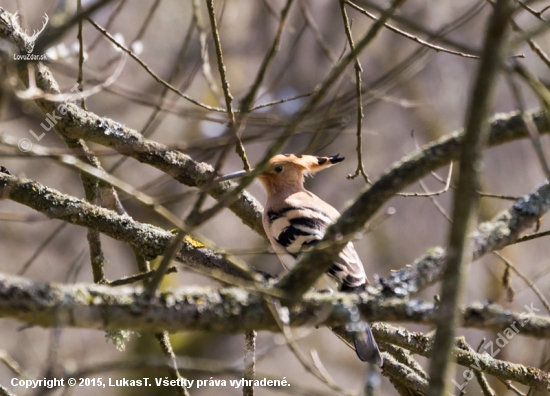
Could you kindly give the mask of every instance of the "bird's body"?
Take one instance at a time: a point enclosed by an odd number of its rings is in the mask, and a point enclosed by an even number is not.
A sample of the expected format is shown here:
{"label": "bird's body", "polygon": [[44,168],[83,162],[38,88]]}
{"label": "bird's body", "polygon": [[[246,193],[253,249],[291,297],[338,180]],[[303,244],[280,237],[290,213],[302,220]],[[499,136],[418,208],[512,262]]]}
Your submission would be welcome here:
{"label": "bird's body", "polygon": [[[290,269],[295,263],[300,253],[313,248],[321,241],[328,227],[341,216],[335,208],[304,188],[304,175],[310,175],[345,159],[339,156],[321,157],[306,155],[298,156],[287,154],[271,158],[267,169],[258,176],[267,194],[267,200],[263,215],[263,226],[271,244],[285,268]],[[364,291],[368,281],[362,264],[352,242],[348,242],[327,274],[341,283],[341,291]],[[382,365],[382,358],[369,326],[367,325],[359,331],[354,331],[355,348],[360,360]],[[234,175],[229,175],[224,178],[230,178]]]}
{"label": "bird's body", "polygon": [[[263,216],[263,225],[270,242],[286,270],[292,268],[296,261],[298,254],[316,245],[323,237],[329,225],[335,222],[340,215],[336,209],[302,187],[300,191],[288,192],[283,196],[268,197]],[[351,241],[341,252],[339,258],[328,272],[341,283],[343,291],[352,290],[363,287],[368,281],[361,262]]]}

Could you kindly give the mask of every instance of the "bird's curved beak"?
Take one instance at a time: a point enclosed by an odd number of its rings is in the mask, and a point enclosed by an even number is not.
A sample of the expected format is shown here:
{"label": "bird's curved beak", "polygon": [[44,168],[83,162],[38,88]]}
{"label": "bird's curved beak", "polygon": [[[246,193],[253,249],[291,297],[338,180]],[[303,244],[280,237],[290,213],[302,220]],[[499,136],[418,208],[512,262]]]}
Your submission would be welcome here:
{"label": "bird's curved beak", "polygon": [[236,172],[235,172],[227,174],[228,175],[221,176],[215,179],[215,182],[220,182],[237,178],[245,177],[244,176],[249,173],[245,170],[241,170]]}

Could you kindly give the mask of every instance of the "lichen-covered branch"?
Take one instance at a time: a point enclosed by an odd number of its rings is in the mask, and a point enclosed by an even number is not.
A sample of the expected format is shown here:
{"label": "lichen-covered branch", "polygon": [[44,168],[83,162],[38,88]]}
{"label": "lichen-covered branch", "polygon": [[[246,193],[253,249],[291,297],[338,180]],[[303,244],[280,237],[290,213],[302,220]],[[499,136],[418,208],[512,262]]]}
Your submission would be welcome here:
{"label": "lichen-covered branch", "polygon": [[[152,300],[143,289],[124,286],[115,288],[104,285],[87,284],[67,285],[40,282],[0,273],[0,317],[10,317],[30,324],[47,327],[63,326],[109,330],[125,328],[156,333],[165,330],[171,332],[198,330],[225,333],[240,333],[254,329],[280,332],[281,328],[276,322],[260,293],[250,292],[238,287],[217,289],[205,287],[186,287],[171,291],[162,291]],[[327,326],[332,328],[346,324],[352,319],[355,305],[368,321],[391,321],[434,324],[436,310],[433,304],[417,300],[406,301],[398,298],[374,297],[367,293],[335,293],[331,295],[325,293],[311,292],[304,295],[302,301],[290,309],[290,326]],[[550,339],[550,318],[527,312],[511,312],[498,305],[488,305],[474,304],[461,311],[464,319],[463,326],[488,331],[502,332],[514,325],[518,327],[522,336]]]}
{"label": "lichen-covered branch", "polygon": [[[93,205],[85,201],[64,194],[27,179],[22,179],[0,172],[0,198],[7,198],[30,207],[50,217],[62,220],[77,225],[93,229],[130,245],[146,258],[150,259],[163,254],[174,237],[172,233],[151,225],[137,222],[127,215],[120,215],[110,210]],[[220,270],[227,274],[240,278],[249,279],[247,273],[241,271],[225,257],[188,236],[184,240],[182,247],[176,256],[176,260],[193,268],[199,269],[204,268]]]}
{"label": "lichen-covered branch", "polygon": [[[174,236],[173,234],[154,226],[137,222],[125,215],[119,215],[106,209],[58,192],[27,179],[22,179],[0,172],[0,197],[7,198],[26,205],[50,217],[60,219],[81,226],[95,229],[111,237],[129,244],[148,257],[154,257],[163,253]],[[488,251],[485,241],[490,239],[493,245],[509,236],[509,230],[522,223],[518,220],[524,215],[538,217],[540,208],[548,205],[546,195],[550,194],[550,185],[546,181],[536,192],[524,198],[513,206],[510,211],[499,215],[496,221],[482,224],[472,240],[479,256]],[[425,303],[418,304],[413,301],[404,303],[399,299],[388,299],[384,289],[381,295],[387,299],[371,311],[359,301],[363,313],[371,320],[409,320],[425,323],[431,323],[429,319],[433,313],[433,305]],[[412,288],[424,287],[436,281],[444,259],[444,249],[436,249],[429,253],[429,258],[413,265],[411,269],[411,277],[396,277],[391,285],[390,294],[404,294]],[[177,257],[178,261],[195,268],[213,268],[246,280],[248,275],[239,273],[223,256],[188,237]],[[510,325],[516,318],[512,315],[505,315],[504,311],[497,313],[484,307],[466,311],[465,326],[498,330]],[[539,337],[550,337],[550,320],[542,319],[530,329],[531,321],[523,330],[524,334]],[[394,300],[405,306],[402,311],[396,310]],[[405,312],[416,312],[416,316],[409,314]],[[404,293],[392,293],[401,289]],[[417,279],[423,280],[420,284],[416,283]]]}
{"label": "lichen-covered branch", "polygon": [[[144,290],[128,287],[112,288],[107,286],[88,284],[64,285],[34,281],[18,277],[0,274],[0,317],[10,317],[30,324],[48,327],[60,326],[110,330],[122,327],[147,332],[157,332],[163,329],[172,332],[195,330],[229,333],[243,332],[251,329],[275,331],[282,331],[261,296],[238,288],[224,288],[220,289],[189,287],[163,292],[156,298],[150,299]],[[309,325],[338,326],[349,322],[353,315],[353,306],[357,305],[362,313],[370,320],[409,321],[419,323],[435,323],[435,310],[433,304],[380,297],[375,298],[367,293],[357,294],[336,293],[332,295],[324,293],[306,293],[301,303],[290,309],[290,318],[292,326]],[[502,332],[517,328],[520,335],[550,338],[550,318],[528,313],[514,313],[495,305],[482,306],[478,304],[463,310],[464,324],[471,327]],[[499,377],[542,389],[550,384],[549,374],[535,368],[523,366],[495,359],[486,354],[480,354],[459,345],[453,348],[453,354],[459,364]],[[393,344],[423,356],[429,356],[433,345],[433,339],[418,333],[410,333],[402,328],[398,329],[386,324],[373,324],[373,331],[378,340]]]}
{"label": "lichen-covered branch", "polygon": [[[399,394],[414,395],[424,395],[428,388],[428,380],[424,378],[416,372],[406,365],[398,361],[391,355],[387,353],[383,353],[384,364],[382,368],[382,374],[388,377],[394,386],[398,391],[403,388],[404,393]],[[413,390],[420,393],[411,393],[411,390]]]}
{"label": "lichen-covered branch", "polygon": [[[478,353],[467,347],[464,342],[463,338],[459,338],[452,349],[452,355],[458,364],[470,368],[495,376],[504,380],[511,380],[538,389],[550,389],[550,374],[537,368],[512,363],[496,359],[490,356],[490,351],[482,351],[488,353]],[[373,326],[373,332],[377,339],[399,346],[421,356],[430,357],[432,353],[434,340],[430,337],[424,335],[420,333],[412,333],[402,328],[397,328],[386,324],[378,323]],[[521,329],[521,327],[518,323],[517,327]]]}
{"label": "lichen-covered branch", "polygon": [[[477,260],[490,252],[495,251],[515,242],[522,232],[532,225],[550,209],[550,183],[546,180],[532,193],[523,197],[512,205],[509,210],[501,212],[492,220],[480,224],[476,230],[470,236],[473,259]],[[441,279],[444,264],[447,257],[446,251],[442,248],[437,247],[429,250],[426,255],[416,261],[411,265],[393,272],[386,278],[379,280],[385,292],[402,296],[419,291],[435,283]]]}

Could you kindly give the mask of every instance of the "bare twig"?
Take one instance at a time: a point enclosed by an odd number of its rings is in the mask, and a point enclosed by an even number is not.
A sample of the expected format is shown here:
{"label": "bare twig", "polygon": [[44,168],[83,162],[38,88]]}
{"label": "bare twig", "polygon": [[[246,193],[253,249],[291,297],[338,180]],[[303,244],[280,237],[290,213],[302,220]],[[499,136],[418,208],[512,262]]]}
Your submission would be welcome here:
{"label": "bare twig", "polygon": [[289,311],[287,307],[282,306],[278,300],[268,301],[266,299],[266,304],[271,312],[278,327],[285,337],[287,345],[304,368],[308,372],[332,389],[335,390],[344,395],[351,396],[355,396],[356,394],[340,387],[340,386],[335,383],[331,376],[327,376],[323,370],[319,370],[316,366],[311,364],[295,342],[292,335],[289,324]]}
{"label": "bare twig", "polygon": [[[355,71],[357,103],[357,141],[356,148],[358,165],[354,173],[347,176],[350,181],[361,174],[367,184],[371,184],[368,176],[364,168],[362,156],[362,123],[364,115],[363,110],[362,87],[362,76],[361,78],[362,68],[357,54],[355,60]],[[340,8],[344,23],[345,30],[347,38],[351,51],[355,53],[355,48],[349,20],[345,7],[344,0],[340,0]]]}
{"label": "bare twig", "polygon": [[527,234],[517,239],[513,244],[518,243],[524,242],[543,237],[550,235],[550,231],[546,231],[544,232],[540,232],[532,234]]}
{"label": "bare twig", "polygon": [[218,62],[218,69],[222,83],[222,87],[224,94],[226,105],[226,111],[228,115],[230,124],[234,124],[235,120],[234,112],[232,106],[233,97],[230,92],[229,85],[226,74],[226,68],[224,63],[221,45],[214,8],[213,0],[207,0],[207,7],[210,19],[212,34]]}
{"label": "bare twig", "polygon": [[498,252],[493,252],[493,254],[500,258],[506,265],[508,267],[512,269],[533,291],[545,307],[550,314],[550,304],[544,295],[532,281],[528,279],[528,277],[523,274],[512,262],[503,256]]}
{"label": "bare twig", "polygon": [[210,61],[208,52],[206,28],[205,27],[200,8],[201,4],[201,0],[193,0],[192,4],[193,12],[193,19],[199,35],[199,42],[201,50],[201,60],[202,66],[201,70],[210,90],[215,97],[220,101],[220,93],[211,71]]}
{"label": "bare twig", "polygon": [[[123,8],[127,0],[121,0],[118,4],[114,11],[111,14],[108,19],[106,24],[105,25],[105,30],[109,30],[110,29],[112,24],[118,15],[119,15]],[[102,35],[103,34],[99,33],[98,34],[96,38],[89,47],[88,52],[92,52],[99,43],[101,41]]]}
{"label": "bare twig", "polygon": [[[153,276],[156,270],[150,270],[150,271],[127,277],[121,278],[116,280],[108,281],[107,284],[109,286],[120,286],[127,285],[138,282],[142,280],[147,279]],[[177,267],[173,266],[168,268],[165,273],[166,274],[174,273],[178,271]]]}
{"label": "bare twig", "polygon": [[34,252],[32,256],[25,262],[21,268],[17,273],[17,275],[24,275],[30,267],[36,260],[53,239],[66,227],[67,223],[62,223],[57,226]]}
{"label": "bare twig", "polygon": [[156,81],[176,94],[181,97],[198,106],[211,111],[222,112],[226,112],[226,110],[219,108],[209,106],[202,103],[181,92],[176,88],[161,78],[144,62],[129,49],[125,47],[119,43],[103,28],[91,19],[88,18],[88,21],[108,39],[112,43],[119,48],[142,66]]}
{"label": "bare twig", "polygon": [[[439,52],[443,52],[467,58],[475,59],[479,59],[479,56],[470,54],[463,52],[451,50],[437,45],[432,44],[400,29],[385,22],[384,26],[390,30],[407,38],[417,43]],[[375,21],[379,19],[373,14],[362,8],[349,0],[342,0],[347,4],[361,13],[365,15],[371,19]]]}
{"label": "bare twig", "polygon": [[301,11],[304,18],[305,24],[310,28],[317,43],[327,58],[333,63],[337,62],[337,57],[335,56],[327,42],[323,39],[322,34],[318,26],[310,12],[304,0],[299,0],[299,6]]}
{"label": "bare twig", "polygon": [[411,193],[401,193],[397,194],[397,195],[405,197],[426,197],[437,196],[447,192],[449,189],[452,176],[453,166],[453,162],[451,162],[449,166],[449,169],[447,178],[445,182],[445,187],[442,189],[438,191],[434,192],[429,192],[425,191],[424,193],[419,193],[415,192]]}
{"label": "bare twig", "polygon": [[247,382],[243,389],[243,396],[254,396],[254,386],[249,384],[248,380],[252,385],[255,376],[256,370],[256,337],[257,333],[253,330],[245,333],[245,358],[244,356],[245,373],[244,377]]}
{"label": "bare twig", "polygon": [[0,350],[0,361],[12,372],[17,376],[21,376],[23,375],[23,371],[21,367],[18,362],[11,357],[5,350]]}
{"label": "bare twig", "polygon": [[477,194],[481,197],[485,197],[494,198],[512,201],[516,201],[521,198],[518,197],[505,195],[498,194],[484,193],[486,192],[477,191]]}
{"label": "bare twig", "polygon": [[72,27],[78,24],[78,22],[90,17],[92,14],[114,1],[115,0],[99,0],[80,12],[79,12],[62,24],[57,26],[51,25],[42,33],[36,42],[35,49],[35,53],[44,53],[46,49],[59,39]]}
{"label": "bare twig", "polygon": [[168,332],[164,331],[156,334],[155,337],[158,340],[162,350],[169,363],[168,362],[168,367],[169,374],[171,379],[178,381],[174,387],[175,391],[178,396],[190,396],[186,386],[184,384],[184,378],[180,374],[177,365],[177,359],[170,342]]}
{"label": "bare twig", "polygon": [[[547,179],[550,179],[550,168],[545,157],[539,132],[536,126],[532,121],[525,113],[525,107],[521,92],[514,79],[510,76],[508,76],[508,81],[517,106],[522,115],[527,130],[531,139],[532,145],[536,154],[542,169]],[[550,103],[543,98],[550,98],[550,94],[546,90],[540,82],[532,82],[536,78],[529,73],[523,68],[518,65],[516,69],[520,75],[524,77],[530,84],[535,91],[539,91],[539,87],[546,92],[540,94],[542,104],[547,110],[550,109]]]}
{"label": "bare twig", "polygon": [[[77,82],[79,92],[84,90],[83,80],[84,81],[83,73],[84,53],[85,52],[83,34],[83,28],[82,19],[78,23],[78,33],[77,37],[79,44],[79,65]],[[77,9],[80,14],[82,11],[82,1],[78,0],[77,5]],[[87,111],[85,98],[81,98],[81,107]]]}

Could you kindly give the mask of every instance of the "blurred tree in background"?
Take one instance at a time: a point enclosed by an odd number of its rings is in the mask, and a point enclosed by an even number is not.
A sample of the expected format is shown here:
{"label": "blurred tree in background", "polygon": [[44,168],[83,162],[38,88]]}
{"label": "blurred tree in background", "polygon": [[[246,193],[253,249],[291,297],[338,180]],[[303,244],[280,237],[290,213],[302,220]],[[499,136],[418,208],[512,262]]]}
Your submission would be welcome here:
{"label": "blurred tree in background", "polygon": [[[548,149],[550,94],[548,2],[509,0],[454,1],[386,0],[162,0],[51,0],[45,1],[1,0],[0,23],[0,318],[0,394],[60,394],[297,395],[370,394],[385,395],[496,394],[547,395],[550,327],[546,210],[550,208]],[[259,167],[275,153],[346,156],[346,161],[306,181],[306,187],[343,213],[318,249],[303,254],[296,268],[286,275],[268,244],[261,223],[263,192],[252,176],[236,182],[215,182],[218,174]],[[308,291],[348,240],[353,240],[373,286],[360,295]],[[344,325],[368,319],[384,354],[382,369],[360,362],[347,344]],[[64,378],[63,387],[25,389],[18,380]],[[152,387],[110,387],[118,381],[147,378]],[[242,379],[285,381],[282,386],[243,386]],[[156,386],[154,379],[181,379],[177,386]],[[84,378],[83,386],[66,386],[68,378]]]}

